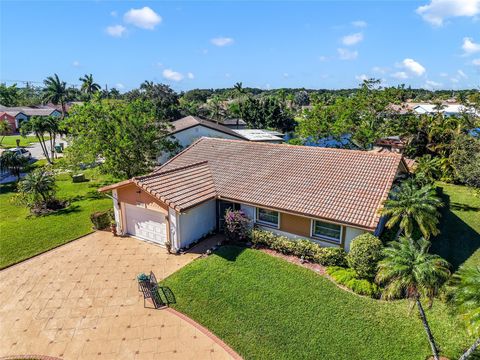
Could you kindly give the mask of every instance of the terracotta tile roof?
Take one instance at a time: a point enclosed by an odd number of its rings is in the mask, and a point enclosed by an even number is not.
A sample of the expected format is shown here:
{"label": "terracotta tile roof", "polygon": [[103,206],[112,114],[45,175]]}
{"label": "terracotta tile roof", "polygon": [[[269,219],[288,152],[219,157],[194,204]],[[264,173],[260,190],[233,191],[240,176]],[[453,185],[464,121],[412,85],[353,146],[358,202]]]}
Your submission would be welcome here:
{"label": "terracotta tile roof", "polygon": [[204,126],[214,130],[228,134],[236,138],[241,139],[245,139],[245,138],[228,127],[221,124],[218,124],[212,121],[198,117],[192,116],[188,116],[177,120],[176,120],[171,123],[173,127],[171,134],[175,134],[176,133],[198,125]]}
{"label": "terracotta tile roof", "polygon": [[132,179],[135,184],[177,211],[182,211],[208,200],[215,198],[217,194],[208,162],[202,161],[179,167],[172,166],[169,170],[150,174],[145,176],[137,177]]}
{"label": "terracotta tile roof", "polygon": [[398,154],[299,146],[270,144],[210,138],[202,138],[170,160],[150,175],[136,179],[139,185],[163,201],[168,201],[180,210],[216,196],[222,198],[338,222],[372,230],[376,228],[379,220],[378,210],[387,196],[402,161],[402,156]]}

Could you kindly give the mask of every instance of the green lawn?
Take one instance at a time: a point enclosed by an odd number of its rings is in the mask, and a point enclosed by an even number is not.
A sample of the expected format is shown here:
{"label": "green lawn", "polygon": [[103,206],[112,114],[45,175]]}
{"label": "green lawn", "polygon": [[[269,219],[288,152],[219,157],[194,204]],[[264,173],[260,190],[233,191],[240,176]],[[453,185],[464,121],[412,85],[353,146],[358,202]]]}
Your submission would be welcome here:
{"label": "green lawn", "polygon": [[[31,143],[38,142],[38,140],[36,136],[31,136],[23,137],[20,135],[13,135],[9,136],[5,136],[0,146],[2,148],[9,148],[16,147],[16,139],[20,139],[20,146],[25,147],[29,145]],[[45,138],[47,141],[49,138],[47,135]]]}
{"label": "green lawn", "polygon": [[[246,359],[349,359],[382,360],[387,359],[424,360],[429,353],[429,346],[420,320],[416,311],[409,314],[407,301],[383,302],[357,296],[339,288],[327,279],[311,271],[255,250],[228,246],[219,249],[214,255],[191,263],[165,280],[164,284],[172,289],[177,301],[174,307],[205,326],[227,343]],[[465,330],[455,317],[451,316],[443,303],[437,301],[427,313],[433,332],[441,346],[443,355],[457,359],[461,350],[474,340],[467,338]]]}
{"label": "green lawn", "polygon": [[92,231],[92,225],[89,217],[92,212],[109,209],[112,205],[112,200],[104,196],[99,196],[97,188],[105,183],[114,181],[109,176],[101,175],[95,170],[84,171],[85,175],[90,181],[82,183],[72,183],[71,177],[67,174],[57,175],[58,199],[70,199],[71,203],[69,207],[56,213],[47,216],[37,217],[30,216],[29,209],[11,202],[14,184],[0,185],[0,268],[20,261],[86,234]]}
{"label": "green lawn", "polygon": [[442,215],[440,227],[441,234],[432,240],[432,246],[431,251],[439,254],[450,262],[454,271],[462,264],[480,265],[480,197],[474,195],[473,191],[463,186],[441,183],[436,183],[442,195],[442,199],[446,206],[442,210]]}

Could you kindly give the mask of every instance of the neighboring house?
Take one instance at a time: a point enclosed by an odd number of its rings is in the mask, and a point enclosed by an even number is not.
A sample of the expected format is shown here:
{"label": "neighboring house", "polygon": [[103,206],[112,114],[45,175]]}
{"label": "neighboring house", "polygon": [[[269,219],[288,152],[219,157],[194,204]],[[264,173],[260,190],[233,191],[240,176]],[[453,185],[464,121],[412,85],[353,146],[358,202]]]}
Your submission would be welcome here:
{"label": "neighboring house", "polygon": [[404,149],[406,146],[406,142],[398,136],[388,136],[390,137],[381,138],[376,141],[374,145],[373,150],[378,151],[389,151],[399,153],[403,153]]}
{"label": "neighboring house", "polygon": [[238,130],[234,129],[233,131],[245,138],[249,141],[257,142],[276,143],[282,143],[284,142],[283,138],[277,135],[284,135],[277,132],[261,129],[240,129]]}
{"label": "neighboring house", "polygon": [[8,122],[10,126],[10,134],[12,134],[16,132],[17,128],[17,124],[16,119],[14,114],[10,112],[0,112],[0,120]]}
{"label": "neighboring house", "polygon": [[244,120],[240,119],[225,119],[222,121],[222,125],[226,126],[232,129],[245,129],[247,126],[246,122]]}
{"label": "neighboring house", "polygon": [[187,247],[209,233],[223,228],[225,209],[242,209],[257,226],[294,238],[305,238],[324,246],[336,246],[349,250],[352,239],[360,234],[367,232],[378,234],[382,231],[384,222],[378,213],[396,178],[408,171],[400,154],[261,143],[221,139],[201,138],[189,147],[152,173],[101,188],[101,192],[112,191],[115,219],[120,234],[128,234],[163,245],[168,242],[175,251]]}
{"label": "neighboring house", "polygon": [[0,114],[6,113],[11,116],[14,116],[15,120],[15,124],[14,131],[18,133],[21,123],[24,121],[28,121],[31,116],[55,116],[59,117],[62,115],[60,111],[54,108],[45,106],[39,107],[8,107],[0,105]]}

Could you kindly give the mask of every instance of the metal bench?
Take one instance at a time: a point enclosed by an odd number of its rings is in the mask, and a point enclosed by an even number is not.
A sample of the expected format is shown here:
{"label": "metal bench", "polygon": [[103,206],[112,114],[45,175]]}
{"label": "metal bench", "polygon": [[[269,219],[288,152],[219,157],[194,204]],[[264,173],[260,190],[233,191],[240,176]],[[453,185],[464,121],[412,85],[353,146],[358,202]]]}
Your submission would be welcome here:
{"label": "metal bench", "polygon": [[146,307],[146,300],[149,299],[151,300],[156,310],[157,309],[165,306],[165,305],[161,298],[160,294],[158,290],[158,284],[155,275],[151,271],[149,278],[149,280],[145,281],[139,281],[138,283],[139,291],[141,291],[143,295],[144,301],[144,307]]}

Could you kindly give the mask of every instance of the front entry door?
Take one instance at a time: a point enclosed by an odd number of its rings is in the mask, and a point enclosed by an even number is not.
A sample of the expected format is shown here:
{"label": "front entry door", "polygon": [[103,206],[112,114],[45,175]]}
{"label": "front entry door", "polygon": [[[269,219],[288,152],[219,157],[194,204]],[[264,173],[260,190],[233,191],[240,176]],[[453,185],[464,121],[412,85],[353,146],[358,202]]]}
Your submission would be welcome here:
{"label": "front entry door", "polygon": [[218,210],[219,208],[218,217],[218,222],[219,230],[223,230],[224,229],[225,221],[225,214],[228,209],[235,210],[240,210],[240,204],[232,202],[223,201],[219,201],[218,204]]}

